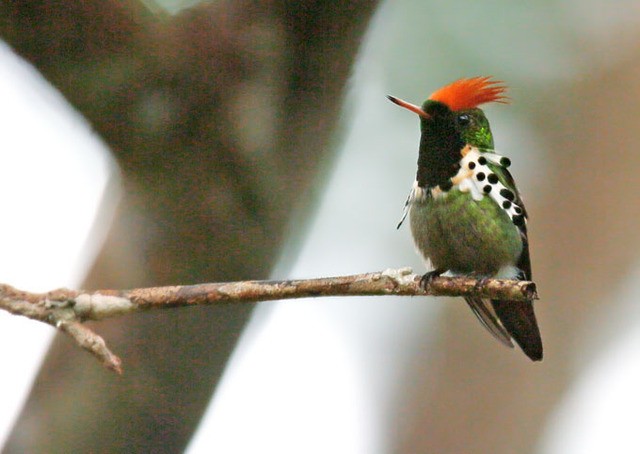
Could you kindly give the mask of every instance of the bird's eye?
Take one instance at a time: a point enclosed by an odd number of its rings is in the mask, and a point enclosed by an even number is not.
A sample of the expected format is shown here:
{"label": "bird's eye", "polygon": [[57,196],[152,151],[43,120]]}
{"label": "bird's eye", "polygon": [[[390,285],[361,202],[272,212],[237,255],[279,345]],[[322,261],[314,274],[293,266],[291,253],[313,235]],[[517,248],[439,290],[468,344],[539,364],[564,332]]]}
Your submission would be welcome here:
{"label": "bird's eye", "polygon": [[459,125],[464,126],[468,125],[469,124],[471,120],[468,114],[462,114],[458,116],[458,121]]}

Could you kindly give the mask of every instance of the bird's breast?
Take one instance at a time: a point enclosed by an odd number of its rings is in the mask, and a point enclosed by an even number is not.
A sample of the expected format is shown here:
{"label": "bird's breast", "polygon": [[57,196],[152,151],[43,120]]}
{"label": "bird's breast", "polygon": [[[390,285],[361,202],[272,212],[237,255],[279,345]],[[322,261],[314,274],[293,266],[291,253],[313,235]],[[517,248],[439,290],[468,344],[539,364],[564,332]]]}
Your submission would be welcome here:
{"label": "bird's breast", "polygon": [[502,208],[515,224],[522,219],[524,222],[523,209],[515,203],[516,194],[501,182],[497,174],[492,170],[491,166],[506,167],[510,161],[505,157],[494,153],[482,152],[477,148],[466,145],[461,151],[462,158],[459,163],[459,170],[455,175],[444,182],[429,188],[421,188],[414,182],[415,200],[428,196],[434,199],[445,198],[454,190],[470,194],[474,201],[479,201],[488,196],[501,208]]}
{"label": "bird's breast", "polygon": [[499,165],[504,158],[498,155],[480,152],[470,146],[463,153],[459,172],[447,184],[423,189],[415,183],[409,202],[409,214],[411,231],[416,247],[423,256],[431,261],[434,267],[465,273],[495,274],[500,268],[516,264],[522,250],[521,234],[513,219],[522,213],[522,209],[514,203],[514,194],[503,185],[491,170],[489,163]]}

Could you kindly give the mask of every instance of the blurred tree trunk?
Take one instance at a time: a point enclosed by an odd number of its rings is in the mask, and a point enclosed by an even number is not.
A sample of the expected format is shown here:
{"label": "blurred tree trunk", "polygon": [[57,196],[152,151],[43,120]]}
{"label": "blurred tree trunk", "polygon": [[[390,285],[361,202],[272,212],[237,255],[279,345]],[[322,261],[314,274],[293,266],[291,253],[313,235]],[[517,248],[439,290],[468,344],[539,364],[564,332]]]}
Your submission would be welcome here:
{"label": "blurred tree trunk", "polygon": [[630,268],[638,259],[640,236],[636,194],[640,193],[640,181],[637,177],[640,155],[635,149],[637,125],[637,107],[640,103],[640,59],[635,58],[607,73],[567,85],[555,86],[535,96],[537,109],[536,122],[542,143],[548,143],[548,150],[530,150],[537,158],[547,160],[551,177],[537,184],[544,197],[542,204],[527,206],[531,215],[530,232],[533,273],[541,298],[536,307],[545,348],[545,357],[541,364],[532,364],[522,353],[502,350],[477,326],[475,318],[463,316],[464,307],[452,305],[445,308],[443,335],[434,362],[426,364],[416,357],[414,369],[407,371],[408,384],[395,416],[397,435],[394,452],[473,453],[533,453],[548,417],[585,361],[594,358],[589,350],[601,335],[590,330],[596,317],[617,301],[611,297]]}
{"label": "blurred tree trunk", "polygon": [[[124,194],[109,236],[84,287],[118,288],[268,277],[293,221],[303,219],[311,208],[312,190],[321,181],[319,173],[334,155],[328,147],[340,107],[342,91],[376,1],[237,1],[205,3],[174,16],[153,14],[137,1],[93,0],[69,3],[40,0],[1,2],[0,36],[41,71],[91,123],[112,149],[120,165]],[[184,449],[195,429],[250,312],[250,307],[215,307],[144,315],[103,323],[97,327],[124,361],[125,376],[115,377],[65,339],[57,336],[7,445],[6,452],[177,452]]]}

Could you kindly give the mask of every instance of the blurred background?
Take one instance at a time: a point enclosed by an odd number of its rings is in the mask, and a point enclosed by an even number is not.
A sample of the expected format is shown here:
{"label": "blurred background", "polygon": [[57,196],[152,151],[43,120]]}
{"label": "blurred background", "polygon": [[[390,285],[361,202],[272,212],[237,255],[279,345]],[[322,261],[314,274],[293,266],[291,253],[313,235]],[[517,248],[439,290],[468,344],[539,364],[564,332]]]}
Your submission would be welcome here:
{"label": "blurred background", "polygon": [[545,345],[545,361],[534,365],[518,350],[504,349],[483,330],[461,299],[391,298],[339,298],[264,303],[251,307],[211,307],[143,314],[97,324],[93,327],[123,359],[125,374],[118,378],[48,327],[0,312],[3,370],[0,439],[6,452],[423,453],[638,453],[635,417],[640,401],[640,231],[638,207],[640,156],[634,149],[640,102],[640,3],[566,0],[520,3],[506,1],[175,1],[86,1],[75,4],[39,0],[0,2],[0,164],[1,168],[0,281],[35,292],[61,287],[114,288],[265,278],[301,278],[364,272],[408,265],[423,273],[407,228],[395,229],[415,174],[419,130],[417,118],[386,101],[386,93],[420,104],[434,89],[461,77],[492,75],[508,84],[512,104],[486,106],[499,152],[513,158],[512,170],[528,207],[533,273],[542,299],[535,306]]}

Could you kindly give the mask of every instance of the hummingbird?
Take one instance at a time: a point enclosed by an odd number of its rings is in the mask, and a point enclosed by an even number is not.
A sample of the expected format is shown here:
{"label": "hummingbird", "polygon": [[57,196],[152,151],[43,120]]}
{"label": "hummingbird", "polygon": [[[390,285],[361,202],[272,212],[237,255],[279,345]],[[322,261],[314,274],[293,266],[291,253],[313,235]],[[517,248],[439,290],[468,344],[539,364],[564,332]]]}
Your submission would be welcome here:
{"label": "hummingbird", "polygon": [[[528,280],[532,279],[527,230],[527,213],[513,178],[508,169],[511,163],[509,158],[496,153],[488,119],[478,106],[490,102],[507,103],[506,84],[488,77],[474,77],[459,80],[436,90],[420,107],[389,95],[388,100],[419,115],[421,130],[416,179],[406,203],[399,229],[408,213],[411,233],[417,250],[434,268],[422,277],[421,283],[426,286],[431,279],[444,273],[472,276],[482,280],[493,278]],[[479,320],[498,341],[512,349],[514,340],[532,361],[541,361],[543,354],[542,341],[531,301],[513,301],[491,300],[478,297],[465,297],[466,301]]]}

